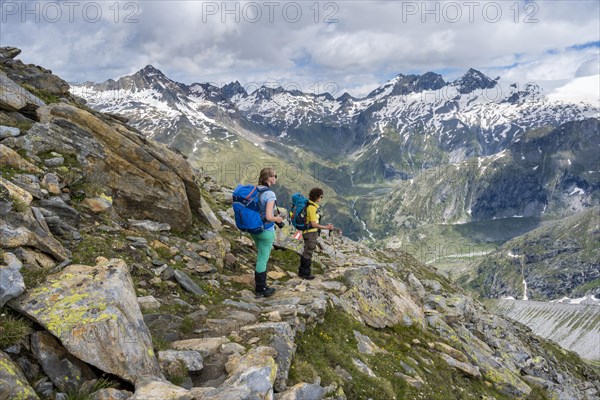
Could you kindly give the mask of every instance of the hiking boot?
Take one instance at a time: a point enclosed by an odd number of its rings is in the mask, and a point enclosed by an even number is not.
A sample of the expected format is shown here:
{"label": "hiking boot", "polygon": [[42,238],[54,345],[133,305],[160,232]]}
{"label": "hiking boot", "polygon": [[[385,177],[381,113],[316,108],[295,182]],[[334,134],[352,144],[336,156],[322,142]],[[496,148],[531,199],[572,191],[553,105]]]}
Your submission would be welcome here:
{"label": "hiking boot", "polygon": [[269,297],[275,293],[275,289],[271,288],[267,286],[267,275],[266,271],[261,273],[255,272],[255,293],[256,297]]}
{"label": "hiking boot", "polygon": [[256,290],[255,292],[255,296],[258,297],[267,297],[271,296],[275,293],[275,289],[270,287],[266,287],[261,290]]}
{"label": "hiking boot", "polygon": [[301,256],[299,271],[298,276],[303,279],[309,280],[316,279],[314,278],[316,277],[311,274],[311,260],[303,257]]}

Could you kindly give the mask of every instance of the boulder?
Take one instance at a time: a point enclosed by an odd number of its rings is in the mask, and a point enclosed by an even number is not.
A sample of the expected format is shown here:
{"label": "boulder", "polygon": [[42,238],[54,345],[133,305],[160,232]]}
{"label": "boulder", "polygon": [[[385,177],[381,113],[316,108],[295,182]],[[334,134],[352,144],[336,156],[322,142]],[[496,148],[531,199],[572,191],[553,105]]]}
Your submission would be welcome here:
{"label": "boulder", "polygon": [[228,339],[224,337],[212,337],[208,338],[200,338],[183,340],[174,342],[170,344],[170,347],[176,350],[191,350],[199,352],[205,358],[218,353],[220,346],[224,344],[229,343]]}
{"label": "boulder", "polygon": [[136,220],[130,219],[128,221],[130,229],[139,229],[151,232],[157,232],[170,231],[171,229],[170,225],[166,223],[158,223],[153,221],[147,220]]}
{"label": "boulder", "polygon": [[278,400],[321,400],[325,394],[325,389],[318,385],[306,383],[298,383],[292,387],[287,390],[278,397]]}
{"label": "boulder", "polygon": [[42,171],[37,167],[24,159],[16,152],[10,148],[1,144],[0,145],[0,167],[9,167],[9,166],[22,171],[32,173],[42,173]]}
{"label": "boulder", "polygon": [[221,223],[218,219],[215,214],[210,207],[203,197],[200,198],[201,204],[200,211],[205,220],[209,223],[213,230],[218,231],[222,230],[223,228]]}
{"label": "boulder", "polygon": [[16,83],[6,75],[7,74],[0,69],[0,86],[3,90],[0,90],[0,109],[10,111],[20,111],[24,110],[28,111],[32,111],[46,104],[44,102]]}
{"label": "boulder", "polygon": [[9,137],[15,137],[20,135],[20,129],[15,127],[11,127],[0,125],[0,140]]}
{"label": "boulder", "polygon": [[66,393],[73,393],[78,391],[82,386],[86,382],[97,378],[89,366],[69,353],[53,336],[46,332],[42,331],[38,331],[31,335],[31,347],[33,352],[45,373],[58,389]]}
{"label": "boulder", "polygon": [[158,352],[158,358],[161,368],[167,377],[187,377],[189,372],[197,372],[202,370],[203,366],[203,357],[199,352],[187,350],[186,351],[167,350]]}
{"label": "boulder", "polygon": [[46,282],[11,302],[11,306],[36,321],[58,338],[69,352],[78,358],[104,371],[118,376],[130,382],[135,382],[138,377],[149,374],[163,377],[153,351],[151,338],[139,308],[132,280],[125,262],[118,259],[108,260],[99,258],[97,266],[70,265],[58,273],[47,277]]}
{"label": "boulder", "polygon": [[296,346],[294,341],[295,331],[288,322],[265,322],[246,326],[241,328],[241,332],[250,332],[256,335],[266,332],[271,333],[271,347],[275,352],[275,360],[277,368],[273,385],[275,390],[279,392],[285,390],[291,363],[296,350]]}
{"label": "boulder", "polygon": [[390,327],[399,324],[425,326],[425,319],[423,311],[412,297],[406,285],[391,272],[383,268],[364,267],[347,271],[344,277],[350,289],[340,297],[341,304],[348,313],[368,325],[377,328]]}
{"label": "boulder", "polygon": [[0,352],[0,399],[8,399],[39,400],[39,397],[27,381],[25,376],[17,364],[12,361],[8,355],[1,351]]}
{"label": "boulder", "polygon": [[134,395],[128,400],[193,400],[194,398],[191,393],[187,390],[155,376],[148,375],[139,377],[135,384],[136,389]]}
{"label": "boulder", "polygon": [[[163,145],[146,139],[123,124],[113,119],[97,116],[86,111],[66,104],[54,104],[40,112],[40,119],[53,133],[53,139],[41,139],[42,149],[45,141],[49,149],[77,155],[85,170],[89,181],[112,190],[113,206],[118,213],[140,220],[148,219],[166,223],[182,231],[187,230],[192,224],[192,210],[198,210],[201,206],[199,189],[196,183],[190,166],[184,158]],[[46,136],[41,133],[45,128],[33,126],[28,134],[40,132],[39,136]],[[67,143],[62,150],[56,147],[56,142],[62,138]]]}
{"label": "boulder", "polygon": [[201,296],[205,296],[206,292],[199,287],[189,276],[182,271],[178,270],[174,270],[174,275],[176,279],[184,289],[194,294]]}
{"label": "boulder", "polygon": [[269,347],[258,347],[250,350],[247,354],[242,356],[235,354],[231,356],[225,366],[229,376],[222,385],[223,388],[232,387],[243,388],[248,391],[250,395],[244,398],[261,399],[273,399],[273,386],[277,372],[277,366],[274,359],[276,351]]}
{"label": "boulder", "polygon": [[63,221],[72,226],[75,227],[79,224],[80,218],[80,214],[72,207],[65,203],[63,199],[59,197],[51,197],[53,198],[36,201],[36,205],[39,207],[49,211],[53,214],[57,216]]}
{"label": "boulder", "polygon": [[4,262],[0,266],[0,308],[4,306],[6,302],[22,294],[25,289],[24,281],[20,271],[22,264],[13,253],[4,253]]}
{"label": "boulder", "polygon": [[7,190],[9,195],[13,200],[13,202],[17,202],[27,206],[29,206],[33,200],[33,196],[29,192],[7,180],[0,180],[0,186]]}
{"label": "boulder", "polygon": [[96,197],[92,198],[86,198],[79,204],[94,214],[100,214],[104,213],[108,211],[112,208],[112,203],[108,199],[101,197]]}

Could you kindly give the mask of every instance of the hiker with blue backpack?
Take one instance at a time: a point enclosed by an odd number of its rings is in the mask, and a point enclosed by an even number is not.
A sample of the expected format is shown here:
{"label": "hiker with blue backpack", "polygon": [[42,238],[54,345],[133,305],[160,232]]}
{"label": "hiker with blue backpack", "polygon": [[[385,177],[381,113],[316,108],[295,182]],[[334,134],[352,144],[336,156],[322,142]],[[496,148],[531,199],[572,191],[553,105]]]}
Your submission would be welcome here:
{"label": "hiker with blue backpack", "polygon": [[260,173],[258,186],[250,185],[238,185],[233,194],[233,207],[237,227],[241,230],[250,234],[257,247],[257,258],[255,270],[255,292],[257,297],[269,297],[275,293],[275,289],[267,286],[267,264],[275,237],[275,229],[273,225],[277,224],[280,228],[284,226],[283,219],[279,214],[276,204],[276,194],[270,189],[277,181],[277,174],[273,168],[263,168]]}
{"label": "hiker with blue backpack", "polygon": [[308,200],[299,193],[292,195],[292,223],[297,229],[302,231],[302,236],[304,240],[304,249],[300,259],[299,274],[299,278],[310,280],[315,278],[311,271],[312,256],[317,246],[317,239],[322,228],[331,231],[335,228],[331,223],[326,225],[320,225],[321,214],[319,210],[319,204],[323,197],[323,190],[320,188],[314,188],[310,191]]}

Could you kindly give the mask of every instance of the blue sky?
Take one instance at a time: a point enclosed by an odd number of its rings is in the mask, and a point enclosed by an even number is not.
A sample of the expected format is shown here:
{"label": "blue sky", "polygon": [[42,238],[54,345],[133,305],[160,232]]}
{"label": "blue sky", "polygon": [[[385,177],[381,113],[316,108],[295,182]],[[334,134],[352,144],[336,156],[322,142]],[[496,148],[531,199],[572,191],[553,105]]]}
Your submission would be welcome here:
{"label": "blue sky", "polygon": [[0,45],[21,47],[23,61],[44,66],[70,82],[101,81],[133,73],[151,63],[173,79],[184,83],[211,82],[219,85],[235,80],[252,87],[263,84],[299,87],[306,92],[320,93],[326,90],[338,95],[346,91],[357,96],[363,95],[399,73],[440,72],[448,80],[455,79],[470,67],[507,80],[560,80],[600,73],[600,2],[596,1],[324,1],[106,1],[0,1]]}

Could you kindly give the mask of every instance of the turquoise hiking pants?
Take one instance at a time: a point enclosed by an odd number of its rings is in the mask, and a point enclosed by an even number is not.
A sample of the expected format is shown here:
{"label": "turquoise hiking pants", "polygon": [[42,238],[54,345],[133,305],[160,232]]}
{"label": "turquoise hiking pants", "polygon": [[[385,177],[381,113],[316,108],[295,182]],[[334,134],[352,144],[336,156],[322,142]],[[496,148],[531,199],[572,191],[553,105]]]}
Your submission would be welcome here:
{"label": "turquoise hiking pants", "polygon": [[266,230],[258,234],[250,234],[256,245],[258,254],[257,255],[256,268],[255,266],[256,272],[260,273],[265,272],[267,268],[267,264],[275,237],[275,230]]}

